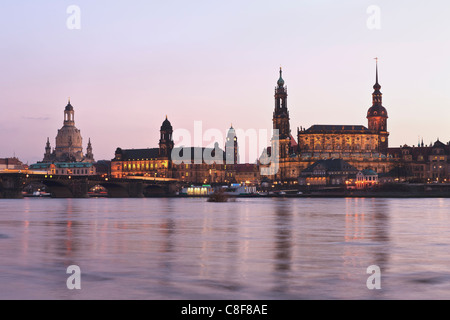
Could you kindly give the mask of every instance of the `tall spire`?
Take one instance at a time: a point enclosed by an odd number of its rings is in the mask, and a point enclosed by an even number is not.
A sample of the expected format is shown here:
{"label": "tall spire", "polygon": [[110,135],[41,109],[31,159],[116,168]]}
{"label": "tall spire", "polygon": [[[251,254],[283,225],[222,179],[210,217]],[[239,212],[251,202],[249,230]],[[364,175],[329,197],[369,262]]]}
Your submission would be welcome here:
{"label": "tall spire", "polygon": [[377,57],[375,58],[376,62],[376,83],[378,83],[378,58]]}
{"label": "tall spire", "polygon": [[373,106],[381,106],[382,104],[382,93],[380,92],[381,86],[378,82],[378,58],[374,58],[376,61],[376,81],[373,87],[374,91],[372,95],[373,97]]}
{"label": "tall spire", "polygon": [[376,90],[380,90],[381,86],[379,85],[378,78],[378,58],[374,58],[376,61],[376,81],[374,86],[372,87]]}

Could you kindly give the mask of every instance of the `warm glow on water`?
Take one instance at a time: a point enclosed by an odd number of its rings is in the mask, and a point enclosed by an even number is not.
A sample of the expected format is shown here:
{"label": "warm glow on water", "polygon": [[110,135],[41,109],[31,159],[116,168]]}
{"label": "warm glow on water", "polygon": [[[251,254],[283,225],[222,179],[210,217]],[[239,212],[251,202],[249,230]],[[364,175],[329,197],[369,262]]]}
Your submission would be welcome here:
{"label": "warm glow on water", "polygon": [[[239,199],[235,202],[223,203],[211,203],[203,199],[22,199],[24,200],[0,200],[0,299],[448,299],[450,295],[450,199]],[[70,265],[78,265],[81,270],[81,290],[68,290],[66,268]],[[369,276],[365,270],[373,264],[381,268],[381,290],[369,290],[365,284]]]}

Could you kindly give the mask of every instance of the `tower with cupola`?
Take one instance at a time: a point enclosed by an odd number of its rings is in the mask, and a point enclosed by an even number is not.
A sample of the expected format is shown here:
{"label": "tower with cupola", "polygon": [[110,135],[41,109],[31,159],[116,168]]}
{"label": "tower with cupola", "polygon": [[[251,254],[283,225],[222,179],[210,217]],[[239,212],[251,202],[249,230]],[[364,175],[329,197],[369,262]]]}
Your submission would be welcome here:
{"label": "tower with cupola", "polygon": [[387,130],[387,124],[388,114],[386,108],[382,104],[382,94],[380,91],[381,87],[378,81],[378,61],[376,61],[376,81],[373,87],[374,91],[372,94],[372,105],[369,109],[367,113],[368,125],[368,129],[373,132],[378,134],[379,138],[378,151],[381,153],[386,154],[388,149],[388,141],[389,133]]}

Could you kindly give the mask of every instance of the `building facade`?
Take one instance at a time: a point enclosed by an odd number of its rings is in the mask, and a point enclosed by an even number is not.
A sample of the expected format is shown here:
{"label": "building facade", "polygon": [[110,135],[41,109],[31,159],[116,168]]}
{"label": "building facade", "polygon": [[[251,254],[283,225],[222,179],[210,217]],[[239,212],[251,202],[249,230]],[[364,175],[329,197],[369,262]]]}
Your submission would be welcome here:
{"label": "building facade", "polygon": [[316,186],[318,185],[323,186],[343,186],[348,181],[355,178],[358,172],[356,168],[347,162],[341,159],[328,159],[326,160],[319,160],[301,172],[299,179],[299,185]]}
{"label": "building facade", "polygon": [[219,147],[218,143],[215,143],[214,148],[196,147],[175,147],[172,136],[173,132],[173,128],[170,122],[166,117],[160,129],[159,148],[135,149],[128,149],[116,148],[115,157],[111,161],[111,176],[115,178],[125,178],[128,176],[137,176],[175,179],[181,182],[196,184],[226,183],[235,182],[236,164],[239,158],[236,134],[232,125],[228,132],[224,150]]}
{"label": "building facade", "polygon": [[422,143],[417,146],[412,146],[404,145],[398,148],[388,148],[390,155],[395,162],[392,172],[392,177],[398,181],[411,180],[419,182],[450,182],[450,142],[444,143],[439,140],[427,146]]}
{"label": "building facade", "polygon": [[22,170],[27,169],[27,165],[23,164],[19,159],[15,157],[10,157],[12,158],[0,158],[0,170]]}
{"label": "building facade", "polygon": [[[358,124],[354,125],[329,125],[315,124],[308,128],[297,128],[297,142],[291,134],[289,122],[289,113],[287,103],[287,88],[280,68],[280,74],[275,91],[275,104],[272,122],[276,133],[273,138],[271,146],[265,149],[260,159],[260,163],[268,163],[267,157],[277,158],[278,170],[267,177],[276,183],[289,184],[296,184],[300,173],[319,160],[336,159],[341,159],[347,162],[358,170],[370,169],[385,173],[390,171],[394,167],[394,162],[390,157],[388,142],[389,135],[387,123],[388,115],[386,108],[382,104],[381,86],[378,80],[378,64],[376,64],[374,90],[372,94],[372,105],[366,112],[367,126]],[[278,141],[278,146],[274,146],[274,142]]]}
{"label": "building facade", "polygon": [[[314,124],[308,128],[298,127],[295,138],[291,133],[290,118],[287,100],[288,95],[281,67],[274,91],[274,108],[272,122],[274,133],[270,145],[264,151],[256,164],[240,164],[238,140],[233,125],[228,131],[224,149],[215,144],[213,148],[195,147],[174,147],[172,135],[173,128],[167,116],[161,126],[158,148],[136,149],[116,148],[115,157],[111,161],[111,176],[118,178],[130,176],[142,176],[174,179],[190,184],[235,183],[258,184],[264,183],[285,184],[341,184],[344,178],[349,179],[356,185],[356,181],[365,188],[381,181],[391,181],[396,174],[399,180],[435,181],[450,182],[450,145],[439,141],[429,146],[420,145],[416,147],[405,146],[398,148],[389,147],[388,114],[387,109],[383,106],[381,88],[378,75],[378,63],[376,63],[375,78],[372,95],[372,104],[363,114],[368,125],[356,124]],[[348,166],[351,170],[343,171],[326,169],[326,173],[323,177],[316,173],[324,166],[337,165],[338,162],[344,167]],[[71,125],[72,118],[70,106],[67,110],[67,126]],[[68,154],[67,143],[61,145],[66,146],[61,154]],[[355,176],[359,172],[359,180]]]}
{"label": "building facade", "polygon": [[29,169],[32,170],[41,171],[45,172],[50,175],[69,176],[89,176],[97,174],[95,165],[90,162],[41,162],[34,164],[30,165]]}

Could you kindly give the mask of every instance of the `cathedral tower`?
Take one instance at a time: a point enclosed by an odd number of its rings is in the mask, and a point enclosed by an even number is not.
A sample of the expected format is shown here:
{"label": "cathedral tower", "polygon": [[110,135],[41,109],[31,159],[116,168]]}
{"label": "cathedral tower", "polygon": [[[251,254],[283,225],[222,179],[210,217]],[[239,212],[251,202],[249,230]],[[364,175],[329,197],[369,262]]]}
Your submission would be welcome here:
{"label": "cathedral tower", "polygon": [[282,77],[282,70],[280,66],[279,77],[275,91],[275,108],[273,114],[273,129],[278,131],[279,149],[279,153],[280,159],[287,158],[290,152],[290,123],[289,112],[287,108],[287,87],[283,85],[286,84],[285,83]]}
{"label": "cathedral tower", "polygon": [[376,60],[376,81],[373,87],[374,91],[372,95],[372,105],[369,109],[367,113],[368,125],[368,129],[379,135],[379,152],[386,154],[388,147],[388,138],[389,134],[387,131],[387,121],[388,117],[387,110],[382,105],[382,94],[380,91],[381,86],[378,82],[378,66]]}

